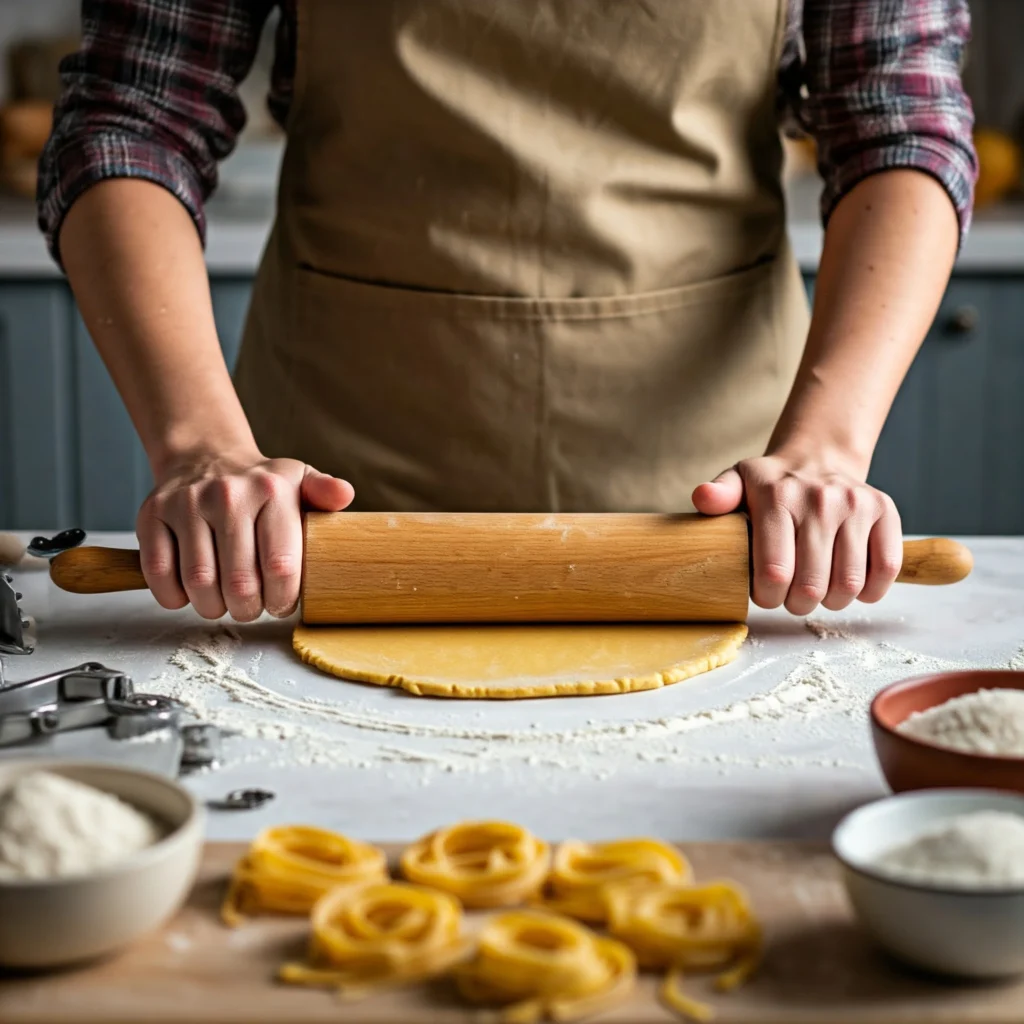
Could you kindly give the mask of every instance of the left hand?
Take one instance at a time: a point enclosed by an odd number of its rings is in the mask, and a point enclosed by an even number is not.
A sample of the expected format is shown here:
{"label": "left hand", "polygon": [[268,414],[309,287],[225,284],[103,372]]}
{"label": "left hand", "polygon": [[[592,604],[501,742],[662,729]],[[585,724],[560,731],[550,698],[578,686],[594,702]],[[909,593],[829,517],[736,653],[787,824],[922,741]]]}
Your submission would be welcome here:
{"label": "left hand", "polygon": [[902,531],[898,511],[889,496],[865,483],[866,470],[836,453],[775,453],[745,460],[694,490],[693,503],[700,513],[719,516],[746,507],[752,523],[753,567],[752,599],[760,607],[770,609],[783,605],[794,615],[808,615],[820,604],[831,610],[843,609],[856,599],[869,604],[882,599],[895,579],[902,565]]}

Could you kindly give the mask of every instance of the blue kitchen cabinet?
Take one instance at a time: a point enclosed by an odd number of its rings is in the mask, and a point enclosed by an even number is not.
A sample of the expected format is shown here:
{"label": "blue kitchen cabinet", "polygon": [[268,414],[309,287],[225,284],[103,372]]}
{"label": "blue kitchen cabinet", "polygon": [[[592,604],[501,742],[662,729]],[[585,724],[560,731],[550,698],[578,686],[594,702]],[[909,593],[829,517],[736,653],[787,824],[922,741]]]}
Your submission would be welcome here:
{"label": "blue kitchen cabinet", "polygon": [[73,345],[75,311],[68,291],[59,283],[30,281],[26,282],[0,282],[0,527],[48,528],[68,525],[77,520],[77,456],[75,435],[81,412],[76,400]]}
{"label": "blue kitchen cabinet", "polygon": [[871,471],[870,482],[891,494],[900,510],[906,532],[941,534],[1024,534],[1024,278],[958,275],[950,284],[934,324],[901,389],[882,434]]}

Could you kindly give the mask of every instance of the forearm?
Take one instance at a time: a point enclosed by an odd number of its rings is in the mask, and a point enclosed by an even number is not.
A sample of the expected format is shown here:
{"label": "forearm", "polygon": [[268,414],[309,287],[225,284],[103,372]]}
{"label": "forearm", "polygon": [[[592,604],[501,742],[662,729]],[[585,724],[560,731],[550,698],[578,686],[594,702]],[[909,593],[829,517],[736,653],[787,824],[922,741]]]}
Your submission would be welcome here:
{"label": "forearm", "polygon": [[67,214],[60,237],[63,260],[84,321],[125,403],[155,472],[182,458],[201,455],[213,439],[226,450],[254,448],[253,439],[219,347],[203,253],[193,220],[177,199],[160,186],[142,180],[116,179],[100,183],[84,193]]}
{"label": "forearm", "polygon": [[815,289],[814,310],[806,348],[791,394],[770,443],[769,454],[781,452],[810,457],[824,448],[842,455],[863,479],[886,417],[902,381],[936,313],[955,258],[959,234],[957,215],[944,188],[928,175],[916,171],[896,170],[868,177],[841,200],[830,219]]}

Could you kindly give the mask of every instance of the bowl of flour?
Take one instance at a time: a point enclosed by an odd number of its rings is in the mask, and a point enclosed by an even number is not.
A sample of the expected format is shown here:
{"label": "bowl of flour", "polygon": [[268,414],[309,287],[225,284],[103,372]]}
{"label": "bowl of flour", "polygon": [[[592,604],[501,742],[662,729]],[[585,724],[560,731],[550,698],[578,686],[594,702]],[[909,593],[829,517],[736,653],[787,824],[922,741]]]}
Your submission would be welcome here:
{"label": "bowl of flour", "polygon": [[994,979],[1024,974],[1024,796],[987,790],[955,789],[905,793],[864,806],[845,818],[833,834],[833,850],[843,866],[846,889],[859,921],[878,944],[900,960],[930,972],[955,977]]}
{"label": "bowl of flour", "polygon": [[934,788],[989,788],[1024,793],[1024,672],[994,670],[939,673],[910,679],[890,685],[878,693],[871,706],[871,724],[875,748],[883,773],[894,792]]}
{"label": "bowl of flour", "polygon": [[98,763],[47,762],[33,759],[0,763],[0,967],[23,969],[52,968],[111,954],[164,923],[184,903],[194,880],[203,841],[204,810],[184,788],[167,778],[138,769]]}

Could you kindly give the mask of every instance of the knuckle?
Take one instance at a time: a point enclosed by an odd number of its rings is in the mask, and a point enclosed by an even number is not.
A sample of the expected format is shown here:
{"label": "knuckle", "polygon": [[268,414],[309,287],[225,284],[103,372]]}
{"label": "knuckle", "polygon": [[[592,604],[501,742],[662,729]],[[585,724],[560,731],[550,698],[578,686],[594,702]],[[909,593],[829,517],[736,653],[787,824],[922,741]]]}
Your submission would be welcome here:
{"label": "knuckle", "polygon": [[767,584],[772,586],[776,586],[788,584],[792,577],[792,569],[787,566],[783,563],[774,562],[770,562],[763,565],[759,574],[762,581]]}
{"label": "knuckle", "polygon": [[880,576],[887,580],[895,580],[899,573],[902,567],[902,560],[890,554],[883,554],[873,566]]}
{"label": "knuckle", "polygon": [[273,501],[284,497],[287,486],[286,481],[278,474],[264,470],[255,477],[254,484],[257,494],[263,502]]}
{"label": "knuckle", "polygon": [[213,587],[217,580],[217,571],[212,565],[196,564],[186,568],[184,574],[184,581],[187,587],[201,590]]}
{"label": "knuckle", "polygon": [[298,572],[298,560],[291,552],[283,551],[268,553],[265,559],[264,570],[266,575],[276,580],[287,580]]}
{"label": "knuckle", "polygon": [[239,504],[242,497],[243,487],[240,481],[233,477],[227,476],[222,476],[209,484],[210,495],[220,508],[234,508]]}
{"label": "knuckle", "polygon": [[804,577],[794,583],[791,593],[796,597],[819,603],[827,592],[827,583],[819,577]]}
{"label": "knuckle", "polygon": [[817,516],[821,516],[835,508],[837,496],[830,485],[816,483],[809,487],[806,494],[806,499],[809,509]]}
{"label": "knuckle", "polygon": [[149,578],[162,578],[169,577],[175,573],[177,566],[172,560],[145,552],[141,556],[141,564],[144,575]]}
{"label": "knuckle", "polygon": [[784,477],[771,483],[766,487],[771,500],[774,505],[788,508],[794,506],[798,501],[801,490],[801,486],[797,480],[791,477]]}
{"label": "knuckle", "polygon": [[851,572],[840,575],[838,579],[834,581],[834,586],[837,591],[842,594],[855,596],[861,592],[864,586],[865,581],[862,574]]}
{"label": "knuckle", "polygon": [[248,600],[260,595],[259,581],[255,573],[247,569],[230,570],[225,576],[222,582],[224,592],[227,596],[244,600]]}

